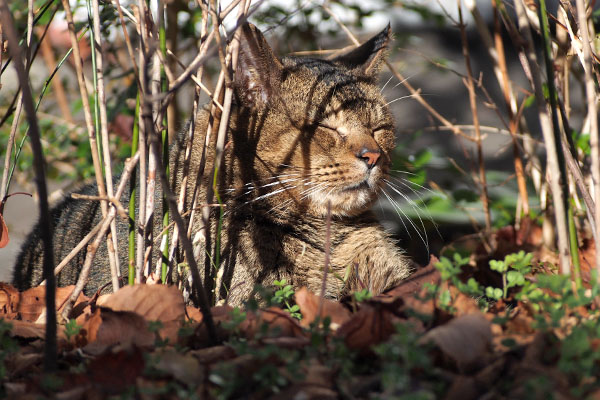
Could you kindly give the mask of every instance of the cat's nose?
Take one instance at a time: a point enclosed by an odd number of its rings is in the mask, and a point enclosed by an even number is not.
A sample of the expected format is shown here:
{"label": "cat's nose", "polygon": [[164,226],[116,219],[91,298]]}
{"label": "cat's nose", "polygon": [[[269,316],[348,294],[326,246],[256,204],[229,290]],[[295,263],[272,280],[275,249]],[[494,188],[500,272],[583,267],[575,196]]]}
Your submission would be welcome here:
{"label": "cat's nose", "polygon": [[358,152],[357,157],[364,161],[367,165],[369,169],[373,168],[376,164],[382,152],[378,149],[372,149],[365,147],[364,147]]}

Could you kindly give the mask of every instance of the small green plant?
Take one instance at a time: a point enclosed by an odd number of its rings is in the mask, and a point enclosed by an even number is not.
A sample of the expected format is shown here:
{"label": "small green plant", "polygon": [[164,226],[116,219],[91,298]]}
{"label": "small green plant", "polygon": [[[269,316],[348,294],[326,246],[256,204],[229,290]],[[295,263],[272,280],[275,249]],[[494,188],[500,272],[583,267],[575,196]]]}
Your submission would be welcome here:
{"label": "small green plant", "polygon": [[[469,296],[479,299],[479,305],[484,308],[488,306],[488,305],[484,298],[484,289],[473,277],[469,278],[466,283],[461,280],[459,276],[462,272],[462,267],[468,264],[470,258],[461,256],[459,253],[454,253],[452,260],[443,256],[435,266],[440,273],[442,280],[448,281],[460,291]],[[439,293],[438,300],[440,306],[448,310],[449,310],[451,302],[451,293],[447,290]]]}
{"label": "small green plant", "polygon": [[[4,320],[5,319],[0,319],[0,381],[3,381],[7,374],[7,370],[5,365],[5,361],[9,355],[17,351],[18,347],[16,342],[9,334],[12,328],[12,325]],[[0,394],[2,393],[0,390]]]}
{"label": "small green plant", "polygon": [[241,323],[245,321],[247,314],[239,308],[235,307],[230,313],[230,319],[225,321],[223,324],[224,328],[229,331],[237,334],[239,331],[239,327]]}
{"label": "small green plant", "polygon": [[367,289],[365,288],[361,290],[353,293],[354,298],[358,303],[363,302],[373,297],[373,294]]}
{"label": "small green plant", "polygon": [[[375,353],[380,357],[381,379],[382,392],[378,398],[432,399],[441,396],[444,388],[441,380],[436,375],[436,371],[432,364],[428,346],[420,343],[420,336],[410,324],[397,324],[396,333],[387,341],[374,347]],[[414,384],[415,376],[419,376],[419,389]],[[394,397],[401,393],[404,397]]]}
{"label": "small green plant", "polygon": [[238,356],[242,356],[252,360],[252,370],[241,374],[239,368],[233,363],[226,361],[217,363],[211,370],[208,377],[209,381],[213,386],[211,390],[211,398],[221,399],[238,398],[247,393],[255,393],[258,398],[268,397],[269,394],[280,392],[287,385],[295,381],[301,381],[305,378],[300,369],[303,353],[297,349],[285,349],[273,344],[268,344],[257,346],[255,342],[249,341],[245,338],[233,338],[228,344]]}
{"label": "small green plant", "polygon": [[149,321],[148,324],[148,330],[153,333],[155,334],[155,346],[158,348],[165,347],[169,343],[169,339],[167,338],[161,338],[160,333],[160,331],[163,327],[164,326],[162,322],[158,320],[154,321]]}
{"label": "small green plant", "polygon": [[274,284],[277,289],[274,294],[271,300],[273,304],[285,306],[285,310],[289,312],[291,316],[295,318],[300,320],[302,317],[299,306],[291,303],[294,295],[294,291],[292,285],[289,285],[285,279],[280,280],[274,280]]}
{"label": "small green plant", "polygon": [[[519,286],[528,293],[536,288],[524,278],[531,270],[531,266],[532,254],[521,250],[517,253],[509,254],[502,260],[491,260],[489,263],[491,269],[500,273],[502,277],[502,288],[490,286],[484,287],[473,278],[469,278],[465,284],[459,277],[462,272],[462,267],[468,264],[469,259],[457,253],[454,254],[452,260],[446,257],[442,257],[436,265],[436,267],[440,273],[442,280],[448,281],[464,294],[480,299],[480,306],[488,305],[483,296],[493,300],[508,299],[508,289]],[[443,292],[440,295],[440,303],[442,306],[450,304],[450,294]]]}
{"label": "small green plant", "polygon": [[486,287],[485,295],[495,300],[507,299],[508,295],[508,289],[518,286],[523,286],[526,282],[525,277],[531,270],[531,260],[533,256],[531,253],[526,253],[522,250],[517,253],[509,254],[502,261],[498,260],[491,260],[489,263],[491,269],[498,272],[502,275],[502,288],[495,288],[490,286]]}
{"label": "small green plant", "polygon": [[82,327],[81,325],[77,324],[77,323],[75,319],[69,319],[69,321],[65,324],[65,328],[64,332],[66,336],[68,341],[69,341],[73,338],[78,335]]}

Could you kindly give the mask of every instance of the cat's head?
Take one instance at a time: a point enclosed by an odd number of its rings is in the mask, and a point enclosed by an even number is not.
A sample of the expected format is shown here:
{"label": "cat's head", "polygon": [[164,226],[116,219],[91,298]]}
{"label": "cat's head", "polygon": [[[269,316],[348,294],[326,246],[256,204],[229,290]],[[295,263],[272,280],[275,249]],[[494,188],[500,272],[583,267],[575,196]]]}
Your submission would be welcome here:
{"label": "cat's head", "polygon": [[390,38],[389,27],[360,46],[341,56],[328,60],[294,57],[276,58],[260,31],[250,24],[243,26],[235,81],[237,100],[240,106],[242,118],[249,128],[236,133],[245,137],[234,138],[235,152],[241,160],[242,182],[258,188],[255,195],[266,201],[273,210],[292,211],[321,216],[326,214],[329,202],[333,216],[358,215],[369,207],[376,198],[390,167],[390,153],[394,147],[394,121],[377,84],[379,70],[386,57],[386,48]]}

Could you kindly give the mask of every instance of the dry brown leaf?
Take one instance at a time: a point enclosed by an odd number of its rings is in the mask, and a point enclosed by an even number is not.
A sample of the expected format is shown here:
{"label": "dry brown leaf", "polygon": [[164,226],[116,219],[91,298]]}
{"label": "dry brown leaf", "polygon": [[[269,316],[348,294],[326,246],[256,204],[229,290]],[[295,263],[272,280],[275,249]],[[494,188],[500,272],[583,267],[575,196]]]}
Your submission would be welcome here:
{"label": "dry brown leaf", "polygon": [[291,317],[288,312],[276,307],[270,307],[257,313],[248,312],[245,320],[241,323],[239,327],[246,337],[250,338],[254,337],[255,333],[260,330],[260,329],[263,324],[267,324],[270,332],[275,334],[280,337],[286,336],[297,337],[303,337],[304,333],[297,320]]}
{"label": "dry brown leaf", "polygon": [[18,352],[13,355],[10,360],[9,370],[11,376],[18,376],[22,372],[27,370],[31,367],[37,364],[41,366],[44,357],[42,353],[34,352],[36,353],[28,353]]}
{"label": "dry brown leaf", "polygon": [[98,354],[107,347],[116,344],[134,344],[139,347],[148,347],[153,345],[155,341],[155,335],[148,330],[148,324],[146,320],[136,313],[129,311],[115,311],[108,308],[99,307],[93,315],[83,324],[81,334],[86,335],[89,343],[88,350]]}
{"label": "dry brown leaf", "polygon": [[8,245],[10,239],[9,238],[8,229],[5,223],[2,213],[0,213],[0,248],[2,248]]}
{"label": "dry brown leaf", "polygon": [[158,360],[154,366],[156,369],[171,376],[181,382],[191,387],[197,386],[198,382],[202,382],[203,374],[203,369],[196,358],[190,354],[183,354],[173,349],[167,349],[164,351],[155,353],[156,360]]}
{"label": "dry brown leaf", "polygon": [[434,328],[428,332],[421,338],[421,342],[433,342],[440,348],[443,353],[455,361],[460,368],[467,367],[476,361],[481,359],[491,344],[492,336],[490,322],[480,313],[474,313],[455,318],[443,325]]}
{"label": "dry brown leaf", "polygon": [[337,330],[336,335],[343,338],[347,346],[353,349],[365,349],[374,344],[380,343],[388,338],[391,334],[395,332],[394,323],[397,319],[392,312],[382,305],[376,305],[364,304],[361,308],[350,320],[345,323]]}
{"label": "dry brown leaf", "polygon": [[[17,309],[23,321],[38,321],[40,317],[45,311],[45,286],[39,286],[27,290],[21,293],[19,302]],[[64,287],[56,287],[56,301],[55,303],[57,308],[64,306],[66,300],[67,300],[74,288],[74,285]],[[83,294],[80,294],[76,301],[76,305],[81,302],[90,300]]]}
{"label": "dry brown leaf", "polygon": [[11,335],[14,336],[29,339],[37,339],[35,338],[43,339],[45,335],[45,324],[37,324],[30,321],[13,320],[9,322],[12,324]]}
{"label": "dry brown leaf", "polygon": [[212,364],[219,361],[223,361],[228,360],[236,356],[235,351],[231,347],[222,345],[217,345],[219,346],[214,346],[196,350],[192,350],[188,353],[194,356],[200,363],[205,364]]}
{"label": "dry brown leaf", "polygon": [[195,322],[200,323],[202,322],[203,318],[202,312],[197,308],[189,306],[186,306],[186,315],[188,319]]}
{"label": "dry brown leaf", "polygon": [[184,320],[185,310],[185,306],[182,294],[175,286],[159,285],[151,285],[137,284],[139,285],[126,286],[114,293],[98,304],[114,311],[129,311],[134,312],[148,321],[160,321],[163,327],[159,332],[162,338],[168,338],[171,344],[177,342],[177,332]]}
{"label": "dry brown leaf", "polygon": [[21,383],[5,382],[3,384],[7,398],[16,399],[23,399],[34,398],[34,396],[27,397],[26,392],[27,386],[25,383]]}
{"label": "dry brown leaf", "polygon": [[89,362],[87,376],[94,385],[96,390],[107,394],[118,394],[131,387],[136,384],[136,380],[143,372],[145,367],[144,354],[142,350],[134,345],[129,347],[119,348],[114,351],[104,353],[94,358]]}
{"label": "dry brown leaf", "polygon": [[10,285],[6,283],[0,283],[0,314],[3,318],[8,319],[13,319],[17,318],[18,314],[18,305],[20,301],[20,294],[17,289]]}
{"label": "dry brown leaf", "polygon": [[474,400],[480,398],[476,380],[472,377],[462,376],[457,376],[456,379],[453,379],[452,383],[445,393],[444,400],[468,400],[472,399]]}
{"label": "dry brown leaf", "polygon": [[308,384],[300,383],[291,386],[283,391],[270,397],[271,400],[303,399],[312,400],[318,400],[339,399],[339,396],[337,392],[329,388]]}
{"label": "dry brown leaf", "polygon": [[[295,296],[296,303],[300,308],[302,315],[302,320],[300,321],[300,325],[307,328],[314,322],[317,317],[320,301],[322,299],[311,292],[306,288],[304,287],[296,291]],[[331,319],[331,323],[330,327],[335,330],[351,318],[350,312],[339,303],[328,299],[323,299],[323,308],[319,317],[321,320],[327,316]]]}
{"label": "dry brown leaf", "polygon": [[454,299],[453,305],[456,309],[455,316],[459,316],[471,314],[480,312],[480,310],[476,300],[472,297],[464,294],[454,287],[450,288],[452,296]]}

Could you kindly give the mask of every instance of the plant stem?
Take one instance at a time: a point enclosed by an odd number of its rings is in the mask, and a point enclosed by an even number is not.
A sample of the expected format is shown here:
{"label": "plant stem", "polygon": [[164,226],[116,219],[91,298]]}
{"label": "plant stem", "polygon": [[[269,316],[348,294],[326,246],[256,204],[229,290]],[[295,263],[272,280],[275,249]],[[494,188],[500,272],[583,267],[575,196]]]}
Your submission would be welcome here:
{"label": "plant stem", "polygon": [[[161,246],[162,257],[160,257],[161,282],[165,283],[167,278],[168,266],[169,244],[169,235],[168,231],[169,219],[169,210],[165,193],[163,190],[163,200],[162,207],[163,219],[162,223],[164,232],[162,237]],[[168,116],[163,117],[163,126],[161,138],[163,151],[162,156],[163,164],[167,170],[165,172],[168,178],[170,176],[169,163],[169,123]],[[160,0],[158,3],[160,52],[165,60],[167,55],[165,20],[164,16],[166,9],[162,0]],[[164,94],[168,89],[168,84],[164,66],[161,62],[160,76],[161,82],[161,90]]]}
{"label": "plant stem", "polygon": [[[561,175],[557,151],[557,145],[553,131],[552,122],[548,114],[547,105],[545,101],[542,87],[541,76],[537,62],[537,58],[534,50],[535,48],[528,21],[523,0],[517,0],[515,3],[515,9],[517,13],[520,36],[526,39],[518,41],[523,47],[527,70],[532,72],[528,76],[531,80],[531,84],[535,92],[535,96],[538,110],[538,115],[547,151],[547,166],[550,183],[550,188],[555,199],[555,209],[556,227],[558,234],[558,241],[559,257],[563,273],[570,274],[569,242],[567,216],[562,188],[560,182]],[[552,80],[551,74],[548,81]]]}
{"label": "plant stem", "polygon": [[[128,281],[129,285],[134,285],[136,272],[135,264],[136,250],[136,220],[135,216],[136,210],[137,177],[137,166],[135,166],[132,172],[130,180],[129,213],[129,236],[128,240],[129,250],[128,275]],[[136,97],[136,104],[133,125],[131,151],[132,156],[138,151],[139,143],[139,132],[140,110],[140,93],[138,89]]]}
{"label": "plant stem", "polygon": [[[570,211],[569,212],[570,205],[567,198],[568,190],[568,182],[565,159],[561,142],[561,135],[558,120],[557,92],[554,81],[554,69],[552,59],[551,41],[545,0],[540,0],[538,14],[542,31],[541,37],[549,91],[549,97],[553,131],[553,139],[552,143],[547,143],[547,147],[552,146],[549,152],[555,153],[557,158],[557,166],[559,175],[555,178],[560,189],[559,191],[552,190],[556,205],[559,203],[563,204],[560,211],[556,206],[556,213],[562,213],[565,225],[569,219]],[[568,258],[570,253],[573,264],[576,269],[575,274],[579,274],[578,266],[575,262],[576,255],[569,251],[571,248],[569,236],[561,238],[565,233],[559,232],[559,251],[564,254],[564,260],[566,264],[563,267],[563,273],[568,274],[570,270]]]}
{"label": "plant stem", "polygon": [[[92,0],[93,22],[93,28],[92,32],[93,48],[92,55],[95,55],[94,81],[97,85],[96,98],[96,108],[99,112],[100,121],[96,118],[100,125],[100,130],[95,132],[100,135],[102,148],[101,157],[104,169],[106,182],[106,193],[109,198],[112,198],[114,193],[111,161],[108,130],[108,119],[107,115],[103,65],[104,61],[102,46],[100,24],[100,14],[98,0]],[[110,228],[110,233],[107,238],[107,247],[112,280],[113,292],[116,292],[119,288],[120,267],[119,264],[116,221],[112,220]]]}
{"label": "plant stem", "polygon": [[469,94],[469,98],[471,110],[476,136],[475,140],[477,152],[479,171],[479,183],[481,191],[481,199],[485,216],[486,230],[489,234],[491,230],[491,215],[489,207],[489,199],[487,187],[487,182],[483,157],[482,142],[476,98],[473,75],[470,61],[470,57],[465,27],[463,21],[462,10],[460,0],[457,0],[459,20],[459,25],[461,36],[463,56],[465,60],[467,75],[466,84]]}
{"label": "plant stem", "polygon": [[590,120],[590,140],[592,167],[591,169],[594,188],[595,206],[595,229],[597,234],[595,238],[596,258],[597,279],[600,279],[600,152],[597,104],[597,90],[593,75],[592,52],[590,41],[590,36],[585,4],[583,0],[576,0],[578,22],[582,40],[583,47],[585,79],[586,97],[588,109],[588,117]]}

